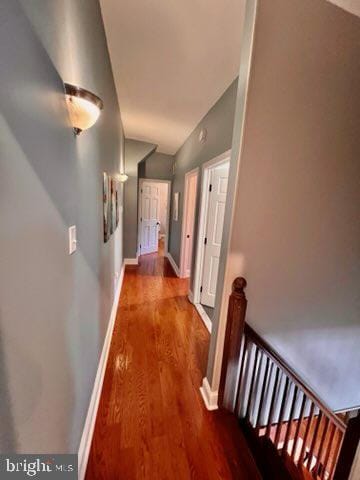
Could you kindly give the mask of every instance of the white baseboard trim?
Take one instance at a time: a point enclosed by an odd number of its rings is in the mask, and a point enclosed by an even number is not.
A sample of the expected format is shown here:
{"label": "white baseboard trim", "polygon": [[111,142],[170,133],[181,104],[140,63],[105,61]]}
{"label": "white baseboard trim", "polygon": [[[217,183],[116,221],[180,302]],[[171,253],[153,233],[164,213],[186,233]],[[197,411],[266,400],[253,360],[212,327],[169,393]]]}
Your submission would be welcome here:
{"label": "white baseboard trim", "polygon": [[125,258],[124,261],[124,265],[138,265],[138,257],[134,258]]}
{"label": "white baseboard trim", "polygon": [[170,252],[167,252],[166,255],[174,271],[178,278],[179,276],[180,278],[180,271],[178,266],[177,265]]}
{"label": "white baseboard trim", "polygon": [[190,303],[194,304],[194,296],[192,291],[190,290],[189,290],[188,294],[188,298],[190,302]]}
{"label": "white baseboard trim", "polygon": [[80,443],[78,454],[78,479],[83,480],[85,477],[90,450],[98,409],[106,368],[111,342],[118,306],[124,276],[125,266],[123,264],[119,278],[118,284],[115,295],[107,331],[103,346],[102,352],[100,358],[97,371],[89,406]]}
{"label": "white baseboard trim", "polygon": [[199,303],[194,303],[194,306],[199,314],[210,334],[212,330],[212,324],[211,320],[208,316],[205,310],[201,304]]}
{"label": "white baseboard trim", "polygon": [[201,395],[205,404],[206,408],[210,411],[217,410],[218,408],[218,391],[212,391],[208,381],[206,377],[204,377],[203,380],[202,385],[200,388]]}

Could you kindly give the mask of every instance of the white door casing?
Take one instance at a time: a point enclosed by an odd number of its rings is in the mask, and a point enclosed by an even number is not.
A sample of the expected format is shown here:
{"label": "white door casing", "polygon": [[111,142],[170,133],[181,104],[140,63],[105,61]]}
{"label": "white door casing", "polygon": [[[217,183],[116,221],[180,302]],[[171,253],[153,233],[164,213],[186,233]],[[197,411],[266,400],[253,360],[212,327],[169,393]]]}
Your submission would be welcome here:
{"label": "white door casing", "polygon": [[194,221],[196,201],[197,179],[197,175],[190,176],[189,184],[188,207],[187,223],[186,228],[186,244],[185,265],[185,269],[186,277],[190,277],[191,269],[192,255],[193,243]]}
{"label": "white door casing", "polygon": [[229,169],[229,162],[220,165],[212,169],[210,175],[210,182],[211,188],[208,198],[208,209],[206,229],[203,267],[202,288],[200,300],[202,304],[212,307],[215,307],[215,298],[221,246],[224,218]]}
{"label": "white door casing", "polygon": [[195,169],[185,175],[185,189],[184,208],[182,234],[181,257],[181,277],[188,278],[191,273],[191,269],[193,245],[194,230],[195,212],[197,191],[198,169]]}
{"label": "white door casing", "polygon": [[143,181],[141,189],[140,228],[140,255],[150,253],[157,252],[158,250],[159,214],[160,204],[160,190],[158,184],[148,181]]}

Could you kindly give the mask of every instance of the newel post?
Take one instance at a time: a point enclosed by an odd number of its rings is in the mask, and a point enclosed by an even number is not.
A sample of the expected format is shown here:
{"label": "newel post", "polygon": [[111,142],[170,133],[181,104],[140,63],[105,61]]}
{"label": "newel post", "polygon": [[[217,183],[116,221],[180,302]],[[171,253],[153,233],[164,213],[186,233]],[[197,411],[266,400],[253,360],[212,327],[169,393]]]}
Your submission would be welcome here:
{"label": "newel post", "polygon": [[360,410],[358,410],[355,416],[349,419],[347,427],[337,462],[334,476],[334,480],[347,480],[349,477],[356,453],[360,439]]}
{"label": "newel post", "polygon": [[225,391],[226,393],[226,398],[233,399],[235,395],[236,384],[242,337],[244,331],[247,302],[246,296],[244,290],[247,284],[246,280],[242,277],[237,277],[232,284],[232,292],[230,296],[229,301],[224,346],[219,393],[219,397],[218,401],[219,407],[228,408],[224,403]]}

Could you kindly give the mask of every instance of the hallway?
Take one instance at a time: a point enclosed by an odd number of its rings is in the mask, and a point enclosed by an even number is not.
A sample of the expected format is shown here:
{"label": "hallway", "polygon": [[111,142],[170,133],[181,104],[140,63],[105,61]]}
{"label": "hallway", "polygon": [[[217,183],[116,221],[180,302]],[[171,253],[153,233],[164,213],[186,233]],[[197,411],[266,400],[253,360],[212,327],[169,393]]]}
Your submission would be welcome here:
{"label": "hallway", "polygon": [[246,445],[233,417],[224,412],[208,412],[203,404],[199,390],[205,372],[209,342],[209,334],[194,308],[187,299],[188,281],[175,276],[169,262],[160,249],[159,254],[152,254],[141,257],[139,266],[127,266],[120,301],[87,470],[86,480],[180,479],[232,479],[255,480],[257,475]]}

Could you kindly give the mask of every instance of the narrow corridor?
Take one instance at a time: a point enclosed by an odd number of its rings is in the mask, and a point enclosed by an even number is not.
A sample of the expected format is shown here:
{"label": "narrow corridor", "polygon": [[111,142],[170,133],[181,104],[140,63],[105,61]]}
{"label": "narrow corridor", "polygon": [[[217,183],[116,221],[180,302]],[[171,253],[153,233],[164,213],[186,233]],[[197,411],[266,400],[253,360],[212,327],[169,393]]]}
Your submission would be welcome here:
{"label": "narrow corridor", "polygon": [[139,266],[127,266],[116,321],[87,471],[87,480],[114,479],[130,480],[137,479],[252,479],[257,478],[251,458],[233,417],[224,412],[208,412],[203,405],[199,390],[205,372],[209,342],[209,334],[191,303],[187,299],[188,281],[176,277],[161,249],[159,254],[152,254],[141,257]]}

